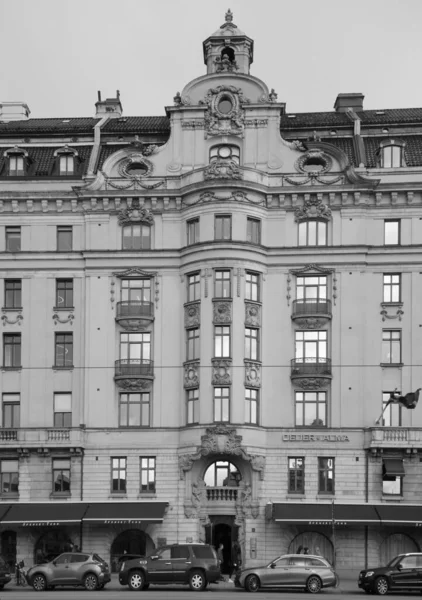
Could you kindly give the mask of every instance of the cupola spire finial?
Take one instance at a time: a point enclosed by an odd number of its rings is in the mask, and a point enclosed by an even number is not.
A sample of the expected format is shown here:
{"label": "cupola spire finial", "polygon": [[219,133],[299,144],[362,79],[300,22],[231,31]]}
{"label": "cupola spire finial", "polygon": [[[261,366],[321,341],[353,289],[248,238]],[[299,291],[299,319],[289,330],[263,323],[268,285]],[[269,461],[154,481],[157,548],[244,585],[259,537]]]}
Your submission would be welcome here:
{"label": "cupola spire finial", "polygon": [[231,10],[229,8],[225,15],[225,19],[226,23],[231,23],[233,20],[233,14]]}

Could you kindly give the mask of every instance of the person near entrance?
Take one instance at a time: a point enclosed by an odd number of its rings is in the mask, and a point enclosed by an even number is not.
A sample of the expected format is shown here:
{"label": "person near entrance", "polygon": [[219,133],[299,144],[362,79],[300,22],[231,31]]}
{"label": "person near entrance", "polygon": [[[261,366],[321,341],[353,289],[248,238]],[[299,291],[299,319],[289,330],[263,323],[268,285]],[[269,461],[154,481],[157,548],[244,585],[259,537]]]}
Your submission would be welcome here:
{"label": "person near entrance", "polygon": [[229,576],[228,582],[233,582],[232,575],[240,568],[241,564],[241,550],[238,542],[234,541],[231,546],[231,558]]}
{"label": "person near entrance", "polygon": [[223,553],[224,547],[222,543],[220,543],[217,550],[217,557],[220,569],[220,578],[223,579],[222,569],[223,561],[224,563],[224,558]]}

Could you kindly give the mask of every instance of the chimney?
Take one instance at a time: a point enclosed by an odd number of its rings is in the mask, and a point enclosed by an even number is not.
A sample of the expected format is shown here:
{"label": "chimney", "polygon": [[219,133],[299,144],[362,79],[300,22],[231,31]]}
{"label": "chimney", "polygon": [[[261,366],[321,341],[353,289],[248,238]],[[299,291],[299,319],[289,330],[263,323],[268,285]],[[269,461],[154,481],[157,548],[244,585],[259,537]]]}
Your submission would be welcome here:
{"label": "chimney", "polygon": [[0,102],[0,121],[4,122],[15,121],[28,120],[30,112],[29,108],[27,104],[22,102]]}
{"label": "chimney", "polygon": [[338,94],[334,106],[335,111],[341,113],[347,112],[350,109],[356,112],[363,111],[363,103],[364,95],[359,93],[344,93],[342,94]]}
{"label": "chimney", "polygon": [[115,98],[108,98],[102,102],[101,96],[101,92],[98,90],[98,100],[95,105],[96,107],[96,113],[95,117],[100,118],[107,116],[110,118],[118,118],[122,116],[123,109],[120,100],[120,93],[117,89]]}

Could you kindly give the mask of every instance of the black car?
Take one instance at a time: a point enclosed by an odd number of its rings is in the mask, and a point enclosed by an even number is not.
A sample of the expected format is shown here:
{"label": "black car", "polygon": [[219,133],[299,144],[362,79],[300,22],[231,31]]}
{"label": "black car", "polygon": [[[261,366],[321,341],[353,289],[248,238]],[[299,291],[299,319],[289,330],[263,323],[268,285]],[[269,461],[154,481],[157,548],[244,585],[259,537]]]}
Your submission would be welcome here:
{"label": "black car", "polygon": [[380,595],[384,595],[389,591],[418,591],[422,592],[422,553],[410,553],[399,555],[394,558],[384,567],[363,570],[359,572],[358,586],[367,593],[375,593]]}
{"label": "black car", "polygon": [[0,557],[0,589],[3,589],[6,584],[10,582],[12,578],[12,574],[10,566],[4,561],[4,559]]}
{"label": "black car", "polygon": [[192,590],[201,591],[210,583],[214,583],[220,579],[220,571],[215,550],[211,545],[199,544],[176,544],[160,548],[151,555],[122,562],[119,574],[119,581],[121,585],[128,585],[131,590],[138,590],[147,589],[152,584],[188,584]]}

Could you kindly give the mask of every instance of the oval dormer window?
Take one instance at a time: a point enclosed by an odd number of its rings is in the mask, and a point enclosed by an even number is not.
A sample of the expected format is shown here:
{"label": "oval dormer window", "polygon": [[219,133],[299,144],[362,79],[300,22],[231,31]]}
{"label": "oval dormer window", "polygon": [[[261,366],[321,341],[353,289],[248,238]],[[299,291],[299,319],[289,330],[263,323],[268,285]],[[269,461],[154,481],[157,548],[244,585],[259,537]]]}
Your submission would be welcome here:
{"label": "oval dormer window", "polygon": [[144,164],[139,162],[134,162],[129,165],[126,168],[127,173],[128,173],[132,176],[143,176],[147,174],[148,173],[148,169],[147,165]]}
{"label": "oval dormer window", "polygon": [[233,108],[233,105],[231,99],[227,97],[223,97],[218,104],[218,111],[223,114],[227,114],[231,112]]}

